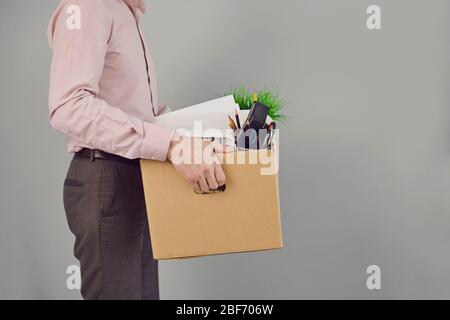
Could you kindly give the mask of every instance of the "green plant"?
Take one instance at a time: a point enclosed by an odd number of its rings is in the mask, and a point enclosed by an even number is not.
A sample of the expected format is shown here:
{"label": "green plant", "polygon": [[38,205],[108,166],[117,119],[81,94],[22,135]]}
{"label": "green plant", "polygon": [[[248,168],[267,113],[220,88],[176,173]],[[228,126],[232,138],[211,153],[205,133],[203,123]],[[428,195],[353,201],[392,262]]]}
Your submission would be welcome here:
{"label": "green plant", "polygon": [[267,90],[262,90],[258,92],[251,93],[243,87],[240,87],[235,89],[227,91],[226,95],[233,95],[236,103],[239,105],[241,110],[248,110],[252,108],[254,102],[258,102],[268,107],[269,109],[269,115],[273,120],[278,121],[282,121],[287,119],[287,116],[281,113],[286,104],[279,96],[278,94]]}

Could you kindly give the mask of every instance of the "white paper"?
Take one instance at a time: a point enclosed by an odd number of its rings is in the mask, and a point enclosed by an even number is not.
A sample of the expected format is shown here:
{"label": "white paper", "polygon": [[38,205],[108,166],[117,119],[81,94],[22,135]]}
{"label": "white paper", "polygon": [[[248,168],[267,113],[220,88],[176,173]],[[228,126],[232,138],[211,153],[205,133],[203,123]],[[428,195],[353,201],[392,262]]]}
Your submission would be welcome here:
{"label": "white paper", "polygon": [[[221,130],[207,135],[217,137],[221,135],[223,136],[226,129],[228,129],[228,115],[234,115],[235,110],[239,110],[239,106],[234,102],[234,97],[232,95],[209,101],[188,107],[156,117],[154,123],[178,130],[183,129],[190,132],[191,135],[198,136],[200,135],[199,130],[202,131],[214,129]],[[197,128],[193,128],[196,124]],[[194,129],[196,130],[194,135]]]}
{"label": "white paper", "polygon": [[[235,111],[238,110],[241,126],[244,126],[250,110],[240,110],[238,105],[234,102],[234,97],[232,95],[209,101],[188,107],[156,117],[154,123],[173,129],[178,130],[179,133],[196,137],[228,137],[233,135],[233,131],[229,127],[229,115],[236,123],[235,116]],[[271,121],[268,116],[268,121]]]}
{"label": "white paper", "polygon": [[204,114],[209,113],[222,112],[220,113],[229,112],[234,112],[235,109],[239,107],[236,105],[233,95],[227,96],[205,102],[195,105],[179,109],[170,113],[162,115],[163,116],[171,114],[174,115],[180,115],[198,113]]}

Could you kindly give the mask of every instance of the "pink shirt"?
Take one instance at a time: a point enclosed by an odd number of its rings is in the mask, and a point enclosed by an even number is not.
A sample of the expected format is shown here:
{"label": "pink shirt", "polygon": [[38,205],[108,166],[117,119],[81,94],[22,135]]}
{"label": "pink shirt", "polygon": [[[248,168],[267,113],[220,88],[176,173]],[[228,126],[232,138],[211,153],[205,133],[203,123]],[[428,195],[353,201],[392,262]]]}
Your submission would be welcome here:
{"label": "pink shirt", "polygon": [[167,157],[169,144],[173,134],[173,130],[153,124],[154,117],[164,111],[164,107],[158,103],[156,79],[153,65],[139,25],[139,20],[145,12],[145,4],[143,0],[62,0],[50,22],[48,32],[50,46],[53,52],[50,81],[49,106],[51,124],[54,128],[68,136],[69,152],[75,152],[85,148],[98,149],[132,159],[142,158],[164,161]]}

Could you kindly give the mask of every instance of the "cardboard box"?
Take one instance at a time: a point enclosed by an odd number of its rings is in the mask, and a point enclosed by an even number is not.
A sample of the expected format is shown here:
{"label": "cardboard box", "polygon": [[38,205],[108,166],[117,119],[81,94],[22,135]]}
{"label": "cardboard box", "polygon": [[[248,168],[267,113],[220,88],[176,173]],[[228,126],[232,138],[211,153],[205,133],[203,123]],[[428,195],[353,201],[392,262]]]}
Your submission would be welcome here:
{"label": "cardboard box", "polygon": [[141,160],[141,168],[154,257],[159,260],[265,250],[283,248],[281,229],[279,193],[277,169],[270,173],[268,162],[278,165],[278,152],[265,150],[240,151],[227,155],[235,160],[221,159],[226,162],[223,166],[227,178],[226,189],[223,193],[205,194],[196,194],[176,171],[170,163]]}

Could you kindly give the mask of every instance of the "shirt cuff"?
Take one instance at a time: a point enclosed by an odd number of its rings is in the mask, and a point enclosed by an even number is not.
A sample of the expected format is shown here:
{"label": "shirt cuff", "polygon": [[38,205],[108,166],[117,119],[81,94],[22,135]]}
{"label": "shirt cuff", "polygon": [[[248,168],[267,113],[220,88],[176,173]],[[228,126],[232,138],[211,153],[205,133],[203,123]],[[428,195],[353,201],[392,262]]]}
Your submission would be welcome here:
{"label": "shirt cuff", "polygon": [[175,132],[174,130],[161,126],[146,122],[144,122],[144,138],[142,142],[141,149],[141,159],[153,160],[160,161],[166,161],[167,159],[169,147],[173,136]]}

